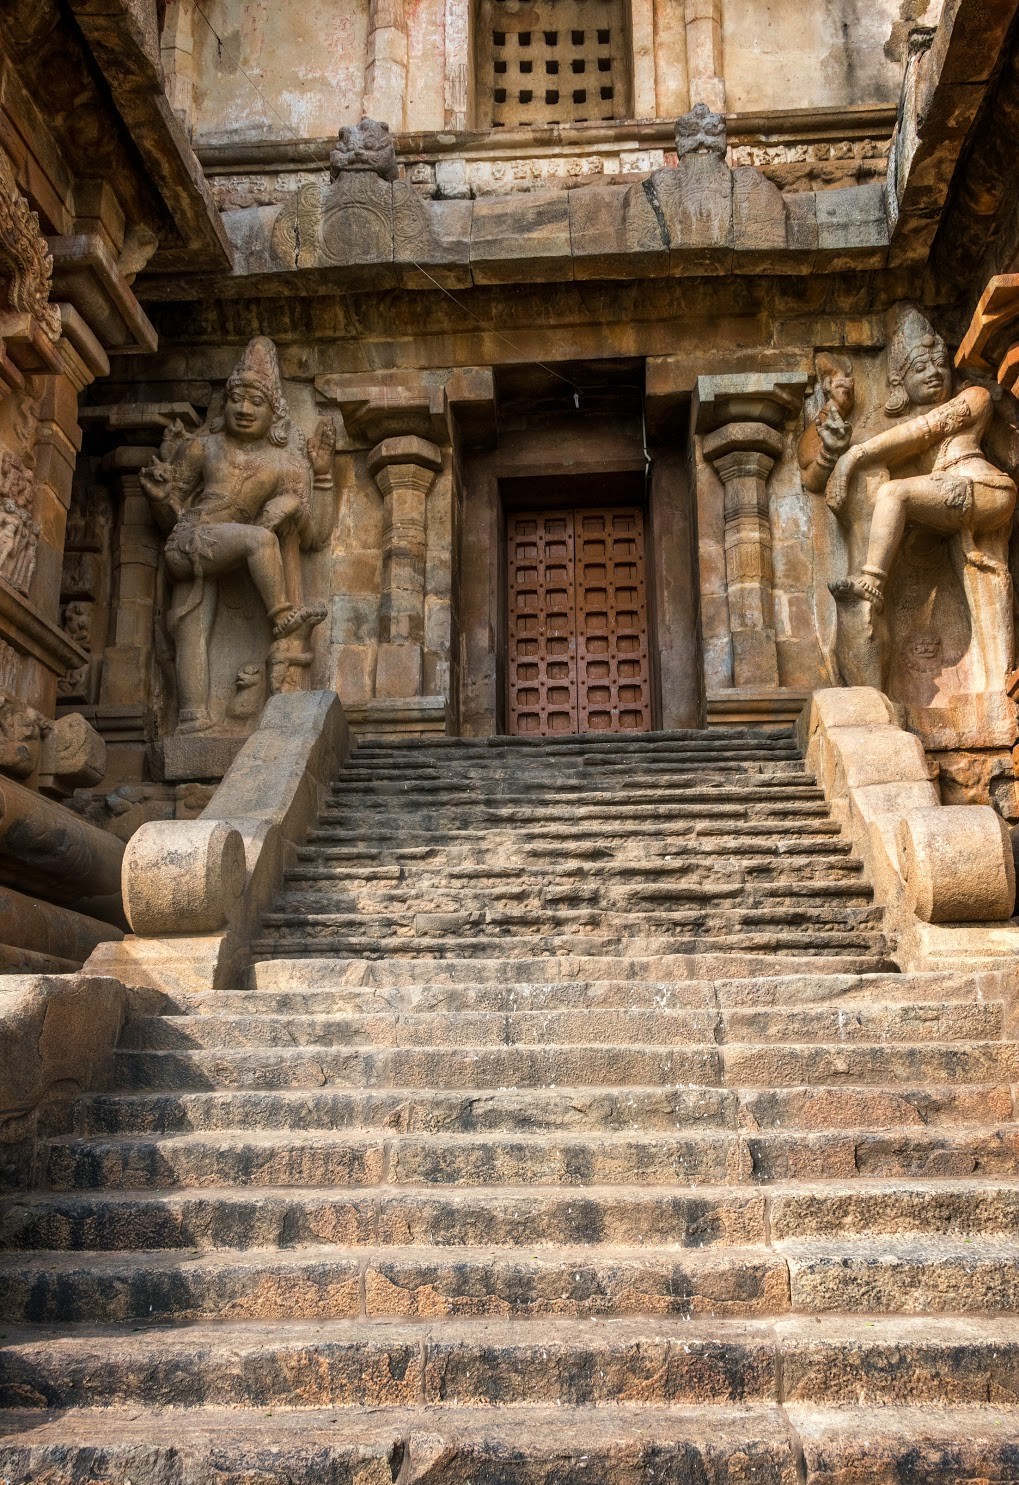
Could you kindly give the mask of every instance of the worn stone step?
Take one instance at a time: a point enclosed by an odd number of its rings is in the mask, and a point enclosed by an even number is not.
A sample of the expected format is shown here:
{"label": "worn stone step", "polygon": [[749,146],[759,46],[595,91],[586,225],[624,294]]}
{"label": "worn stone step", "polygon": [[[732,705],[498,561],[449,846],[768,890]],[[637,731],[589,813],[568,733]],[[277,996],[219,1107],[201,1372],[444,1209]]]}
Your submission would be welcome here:
{"label": "worn stone step", "polygon": [[706,1246],[701,1248],[560,1247],[531,1254],[519,1248],[392,1248],[377,1249],[307,1248],[182,1254],[32,1253],[9,1255],[0,1260],[0,1313],[10,1321],[123,1323],[132,1320],[183,1322],[225,1316],[234,1319],[290,1319],[460,1315],[520,1316],[553,1314],[571,1317],[650,1314],[771,1315],[789,1310],[789,1287],[786,1261],[766,1248]]}
{"label": "worn stone step", "polygon": [[[778,969],[784,956],[789,967],[813,955],[819,969],[833,973],[892,967],[887,944],[882,933],[855,933],[817,928],[769,933],[748,929],[726,936],[679,930],[668,936],[582,934],[575,928],[572,934],[516,935],[508,923],[497,936],[459,934],[453,937],[415,934],[359,935],[321,925],[294,924],[267,927],[263,935],[252,943],[253,954],[318,957],[328,951],[341,958],[390,959],[403,955],[416,960],[423,958],[469,960],[499,958],[514,950],[521,957],[531,957],[539,945],[554,958],[581,953],[613,957],[630,948],[636,957],[681,955],[731,957],[734,977],[754,958],[771,959],[769,968]],[[698,973],[691,962],[690,975]]]}
{"label": "worn stone step", "polygon": [[788,814],[827,817],[828,809],[823,792],[812,781],[773,783],[770,787],[752,782],[720,779],[714,784],[701,780],[640,782],[627,777],[625,789],[618,787],[591,788],[589,781],[572,788],[562,780],[528,780],[523,788],[518,778],[493,788],[481,780],[461,780],[421,787],[408,781],[401,785],[363,785],[358,781],[332,787],[322,820],[399,813],[408,819],[461,814],[494,820],[542,817],[551,810],[562,811],[568,799],[570,818],[582,819],[621,814],[634,819],[685,818],[689,812],[721,811],[736,817],[745,808],[764,818],[783,818]]}
{"label": "worn stone step", "polygon": [[[908,1404],[927,1404],[937,1408],[988,1403],[1007,1408],[1019,1405],[1019,1320],[1015,1317],[968,1316],[964,1318],[926,1315],[918,1317],[863,1317],[783,1318],[775,1321],[773,1332],[782,1367],[781,1398],[791,1404],[891,1409]],[[754,1323],[741,1322],[749,1330],[757,1332]],[[925,1473],[914,1476],[925,1481],[932,1477]],[[872,1427],[880,1415],[870,1414]]]}
{"label": "worn stone step", "polygon": [[367,1052],[338,1048],[291,1048],[282,1054],[279,1049],[158,1052],[118,1051],[114,1056],[116,1083],[126,1088],[187,1089],[221,1087],[270,1089],[291,1087],[490,1088],[559,1084],[596,1086],[690,1084],[712,1085],[720,1082],[721,1062],[718,1048],[604,1047],[534,1047],[495,1047],[479,1051],[454,1048],[394,1049]]}
{"label": "worn stone step", "polygon": [[778,1131],[752,1135],[702,1131],[684,1133],[640,1131],[560,1135],[550,1132],[415,1134],[391,1135],[361,1131],[238,1131],[97,1140],[72,1137],[50,1141],[40,1153],[44,1181],[54,1189],[146,1189],[213,1186],[460,1185],[691,1184],[866,1177],[972,1175],[1019,1175],[1019,1126],[965,1129],[961,1134],[907,1130]]}
{"label": "worn stone step", "polygon": [[290,1249],[328,1244],[372,1248],[412,1243],[438,1248],[517,1245],[529,1252],[567,1246],[701,1247],[759,1245],[774,1241],[809,1243],[875,1236],[961,1239],[1019,1235],[1019,1194],[1016,1177],[974,1176],[970,1178],[860,1178],[750,1185],[589,1186],[564,1190],[561,1186],[268,1188],[254,1192],[247,1186],[27,1193],[8,1200],[0,1213],[0,1247],[7,1251],[30,1250],[131,1252],[149,1249]]}
{"label": "worn stone step", "polygon": [[[527,1251],[553,1253],[560,1244],[595,1248],[607,1244],[677,1248],[765,1244],[767,1195],[731,1187],[671,1188],[616,1186],[584,1189],[492,1187],[478,1189],[365,1187],[270,1189],[254,1192],[243,1186],[95,1192],[33,1192],[8,1201],[0,1217],[0,1246],[10,1252],[33,1249],[138,1253],[158,1249],[293,1249],[328,1245],[374,1249],[411,1243],[440,1248],[519,1245]],[[1002,1201],[1000,1222],[1006,1222],[1008,1209]]]}
{"label": "worn stone step", "polygon": [[[744,871],[756,863],[769,866],[779,863],[801,869],[812,864],[853,862],[851,842],[835,833],[777,836],[764,839],[750,835],[693,835],[651,838],[643,833],[634,841],[619,838],[610,850],[595,841],[566,842],[561,851],[548,841],[529,842],[525,853],[515,860],[514,836],[507,836],[488,849],[483,831],[476,841],[449,846],[436,843],[407,846],[394,833],[383,850],[374,843],[306,844],[297,847],[296,860],[385,869],[397,867],[436,870],[451,866],[457,869],[529,870],[618,871],[669,869],[670,863],[679,871],[719,865],[728,867],[735,852]],[[851,870],[862,870],[862,863],[856,861]]]}
{"label": "worn stone step", "polygon": [[773,1007],[766,1009],[589,1009],[581,1020],[572,1008],[546,1010],[433,1012],[420,1010],[319,1014],[269,1013],[246,1015],[215,1014],[136,1017],[125,1026],[120,1048],[167,1050],[194,1048],[327,1046],[392,1047],[449,1046],[465,1047],[528,1044],[664,1044],[773,1042],[924,1042],[991,1041],[1003,1035],[1004,1007],[1000,1002],[957,1002],[946,1005],[914,1004],[886,1007],[848,1002],[836,1007]]}
{"label": "worn stone step", "polygon": [[[127,1024],[120,1044],[123,1049],[170,1050],[192,1048],[329,1046],[387,1047],[456,1046],[465,1047],[547,1043],[564,1045],[581,1039],[586,1043],[700,1043],[716,1041],[720,1017],[712,1010],[631,1011],[608,1009],[590,1011],[581,1024],[572,1010],[509,1013],[459,1011],[452,1013],[414,1012],[365,1014],[228,1016],[220,1015],[139,1017]],[[950,1032],[954,1024],[950,1014],[944,1020]]]}
{"label": "worn stone step", "polygon": [[592,777],[590,769],[578,775],[560,776],[548,774],[527,777],[515,772],[497,780],[464,773],[428,777],[397,775],[387,779],[375,773],[363,778],[345,777],[332,784],[328,795],[334,809],[346,809],[350,802],[403,811],[462,803],[527,805],[537,811],[559,806],[568,798],[573,806],[603,804],[619,809],[627,799],[641,804],[720,801],[762,803],[773,801],[824,801],[823,791],[806,774],[752,775],[691,769],[683,773],[660,771],[651,775],[640,770],[627,770],[624,777]]}
{"label": "worn stone step", "polygon": [[334,910],[329,898],[291,892],[282,901],[282,909],[264,914],[265,928],[283,927],[360,929],[377,935],[386,932],[395,937],[436,933],[476,934],[507,932],[545,935],[575,929],[588,929],[589,936],[638,938],[694,930],[716,938],[786,926],[803,931],[846,932],[880,928],[884,921],[883,908],[840,901],[797,901],[792,905],[749,906],[740,901],[730,904],[714,901],[669,910],[648,905],[640,910],[618,911],[592,906],[577,909],[545,905],[538,907],[467,906],[453,911],[412,911],[402,914],[391,908],[369,912]]}
{"label": "worn stone step", "polygon": [[1016,1314],[1019,1309],[1019,1237],[979,1235],[956,1238],[941,1236],[855,1237],[834,1241],[782,1240],[776,1245],[789,1264],[793,1308],[799,1312],[897,1314]]}
{"label": "worn stone step", "polygon": [[999,1408],[1019,1404],[1019,1326],[1015,1319],[833,1319],[820,1328],[814,1320],[692,1320],[658,1316],[631,1320],[499,1320],[278,1322],[268,1337],[263,1329],[229,1322],[153,1329],[97,1327],[67,1333],[38,1327],[10,1327],[0,1350],[0,1407],[30,1410],[130,1406],[284,1408],[295,1403],[295,1377],[303,1408],[414,1407],[452,1408],[552,1404],[558,1407],[673,1407],[678,1404],[767,1401],[832,1407],[984,1404],[991,1395]]}
{"label": "worn stone step", "polygon": [[[730,982],[617,980],[533,982],[391,985],[373,987],[343,986],[341,975],[330,985],[330,961],[295,961],[291,988],[166,993],[163,1013],[212,1016],[372,1014],[439,1011],[451,1014],[616,1010],[765,1009],[774,1006],[783,1015],[802,1007],[883,1007],[886,1013],[924,1002],[935,992],[942,994],[938,1006],[964,1007],[975,1002],[996,1005],[1006,989],[987,977],[986,988],[973,987],[960,975],[918,984],[906,976],[801,976]],[[259,970],[260,983],[280,986],[283,977],[268,979],[263,966],[287,961],[267,961]],[[317,964],[321,970],[321,984],[301,967]]]}
{"label": "worn stone step", "polygon": [[341,1415],[304,1408],[239,1413],[234,1409],[77,1409],[42,1419],[28,1410],[0,1414],[0,1470],[11,1485],[78,1485],[100,1459],[103,1485],[132,1485],[158,1479],[159,1484],[276,1485],[390,1485],[405,1467],[408,1479],[431,1485],[447,1482],[497,1482],[501,1485],[580,1485],[581,1480],[619,1485],[665,1485],[687,1480],[722,1485],[797,1485],[796,1442],[780,1409],[769,1404],[694,1407],[521,1407],[507,1410],[434,1408],[352,1410]]}
{"label": "worn stone step", "polygon": [[[819,816],[787,817],[772,821],[769,830],[762,821],[746,817],[745,812],[736,817],[712,813],[669,822],[628,820],[625,831],[606,828],[611,822],[577,822],[570,820],[542,823],[530,817],[517,823],[511,844],[524,851],[535,845],[559,846],[561,856],[568,856],[571,847],[592,846],[601,854],[646,838],[666,855],[678,842],[694,840],[706,843],[717,841],[719,849],[733,850],[732,843],[751,837],[762,847],[772,843],[776,846],[794,836],[814,844],[842,835],[839,823]],[[351,845],[364,852],[365,832],[370,832],[372,852],[388,851],[392,847],[426,846],[430,850],[467,844],[489,844],[492,850],[505,853],[507,843],[497,838],[507,833],[468,824],[428,825],[417,820],[380,822],[371,819],[358,830],[350,816],[339,822],[311,827],[304,839],[310,844]]]}
{"label": "worn stone step", "polygon": [[[251,973],[252,987],[264,993],[322,990],[379,991],[389,1008],[404,1004],[433,1009],[527,1009],[602,1003],[624,1007],[659,1006],[664,1009],[715,1003],[725,1008],[839,1004],[843,1001],[881,1003],[1009,1000],[1012,994],[1010,974],[996,971],[901,973],[896,970],[831,971],[817,958],[797,962],[792,956],[754,960],[743,971],[728,958],[697,955],[589,957],[579,956],[448,960],[397,958],[387,962],[334,957],[255,960]],[[203,992],[203,1002],[212,1006],[224,991]]]}
{"label": "worn stone step", "polygon": [[689,1047],[577,1045],[562,1047],[544,1045],[482,1048],[428,1047],[367,1050],[316,1047],[260,1050],[117,1051],[114,1059],[118,1083],[129,1088],[178,1089],[220,1087],[502,1088],[556,1085],[618,1087],[633,1083],[662,1086],[680,1083],[751,1088],[857,1085],[992,1083],[1014,1079],[1019,1068],[1019,1050],[1014,1043],[970,1042],[955,1044],[738,1045]]}
{"label": "worn stone step", "polygon": [[70,1110],[59,1110],[59,1127],[82,1135],[179,1133],[243,1128],[285,1130],[371,1128],[417,1133],[440,1132],[559,1130],[680,1130],[690,1128],[742,1128],[753,1134],[764,1129],[866,1129],[875,1135],[890,1129],[952,1129],[1011,1122],[1015,1116],[1011,1085],[976,1084],[967,1086],[800,1088],[737,1091],[713,1087],[569,1087],[483,1090],[433,1089],[226,1091],[96,1094],[76,1099]]}
{"label": "worn stone step", "polygon": [[908,1480],[927,1485],[978,1485],[1019,1478],[1019,1412],[992,1399],[987,1405],[956,1406],[818,1408],[791,1404],[784,1410],[802,1451],[802,1469],[807,1485],[863,1485],[901,1485]]}
{"label": "worn stone step", "polygon": [[544,1320],[539,1329],[533,1322],[382,1320],[324,1323],[278,1322],[269,1334],[248,1324],[206,1324],[144,1331],[115,1327],[65,1334],[33,1328],[11,1329],[0,1347],[0,1408],[51,1409],[88,1406],[245,1407],[380,1407],[469,1407],[541,1402],[565,1407],[628,1404],[668,1407],[681,1403],[778,1400],[775,1333],[762,1322],[716,1320],[708,1323],[659,1316],[652,1320],[574,1321]]}
{"label": "worn stone step", "polygon": [[544,923],[550,913],[579,910],[584,918],[608,931],[619,927],[622,915],[645,930],[703,919],[711,923],[718,908],[736,909],[742,914],[760,914],[769,922],[777,912],[819,922],[872,906],[872,888],[860,882],[749,882],[737,879],[620,883],[609,886],[581,881],[544,883],[527,880],[471,885],[437,881],[425,883],[412,880],[384,889],[370,884],[360,887],[326,878],[290,877],[275,905],[287,915],[313,916],[343,914],[345,921],[427,923],[436,915],[482,926],[522,914],[528,922]]}
{"label": "worn stone step", "polygon": [[1014,1408],[994,1406],[839,1408],[718,1403],[689,1408],[630,1405],[566,1407],[351,1409],[337,1417],[333,1411],[304,1408],[238,1412],[234,1409],[74,1409],[41,1419],[29,1408],[0,1414],[0,1468],[11,1485],[68,1485],[88,1479],[96,1459],[102,1460],[103,1485],[130,1485],[147,1477],[171,1485],[207,1480],[312,1485],[327,1479],[337,1485],[388,1485],[406,1466],[409,1478],[435,1485],[440,1481],[498,1481],[500,1485],[578,1485],[582,1479],[621,1485],[662,1485],[692,1481],[723,1485],[895,1485],[957,1485],[1015,1479],[1019,1416]]}

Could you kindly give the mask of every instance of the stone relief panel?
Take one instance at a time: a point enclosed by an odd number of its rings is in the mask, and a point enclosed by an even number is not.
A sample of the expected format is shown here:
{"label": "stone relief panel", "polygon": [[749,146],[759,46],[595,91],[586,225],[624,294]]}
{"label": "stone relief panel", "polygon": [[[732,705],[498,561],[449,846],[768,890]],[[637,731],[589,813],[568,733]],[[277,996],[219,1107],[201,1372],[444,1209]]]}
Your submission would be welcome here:
{"label": "stone relief panel", "polygon": [[40,528],[34,517],[35,493],[32,473],[22,458],[8,450],[0,454],[0,573],[11,585],[24,594],[29,593],[36,568]]}
{"label": "stone relief panel", "polygon": [[[164,538],[163,563],[167,594],[155,646],[165,663],[161,735],[239,741],[252,730],[268,694],[307,687],[312,657],[311,634],[327,615],[325,603],[307,601],[305,555],[325,546],[336,514],[333,490],[334,426],[321,419],[308,439],[293,425],[273,342],[260,336],[249,343],[203,427],[192,433],[178,423],[166,431],[158,452],[138,477]],[[211,747],[203,765],[200,748],[189,750],[196,777],[217,776],[230,751]]]}

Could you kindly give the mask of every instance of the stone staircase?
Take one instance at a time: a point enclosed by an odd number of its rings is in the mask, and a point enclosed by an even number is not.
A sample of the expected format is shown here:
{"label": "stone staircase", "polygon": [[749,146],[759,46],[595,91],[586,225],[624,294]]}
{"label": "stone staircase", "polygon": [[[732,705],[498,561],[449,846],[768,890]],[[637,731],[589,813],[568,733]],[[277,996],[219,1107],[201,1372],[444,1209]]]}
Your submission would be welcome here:
{"label": "stone staircase", "polygon": [[1019,1050],[1008,1038],[1011,994],[1004,975],[896,973],[866,883],[786,734],[732,729],[621,741],[361,743],[265,927],[253,989],[182,994],[125,1028],[113,1088],[55,1109],[33,1190],[6,1199],[0,1223],[0,1479],[15,1485],[868,1485],[950,1485],[1019,1481],[1019,1125],[1013,1121]]}

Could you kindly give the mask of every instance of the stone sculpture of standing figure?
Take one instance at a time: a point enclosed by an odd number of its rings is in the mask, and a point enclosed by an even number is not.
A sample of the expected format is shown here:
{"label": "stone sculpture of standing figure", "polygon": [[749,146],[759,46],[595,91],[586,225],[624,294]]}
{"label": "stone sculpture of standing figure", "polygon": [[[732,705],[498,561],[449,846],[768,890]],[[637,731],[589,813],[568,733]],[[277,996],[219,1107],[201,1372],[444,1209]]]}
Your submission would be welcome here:
{"label": "stone sculpture of standing figure", "polygon": [[912,408],[916,413],[851,447],[838,461],[827,485],[826,503],[845,524],[848,498],[857,476],[876,469],[881,475],[866,533],[849,531],[851,572],[829,585],[839,609],[839,627],[848,637],[840,647],[840,664],[848,683],[883,684],[884,657],[854,656],[868,634],[877,646],[873,622],[859,623],[860,617],[881,614],[894,561],[910,525],[949,538],[952,561],[962,580],[973,628],[983,657],[984,687],[1001,690],[1011,663],[1012,622],[1008,546],[1017,485],[983,455],[982,444],[994,411],[989,391],[972,385],[953,396],[952,372],[944,342],[916,309],[909,307],[902,316],[889,347],[887,417],[895,418]]}
{"label": "stone sculpture of standing figure", "polygon": [[301,603],[299,564],[285,560],[285,545],[294,553],[315,543],[311,510],[312,477],[330,485],[335,432],[330,423],[320,422],[305,452],[295,447],[273,342],[261,336],[251,341],[227,382],[224,413],[193,436],[173,434],[139,478],[163,529],[171,528],[164,551],[167,568],[176,583],[167,625],[175,643],[179,733],[201,732],[211,728],[209,650],[218,602],[218,578],[245,567],[266,609],[274,641],[304,635],[325,618],[325,606]]}

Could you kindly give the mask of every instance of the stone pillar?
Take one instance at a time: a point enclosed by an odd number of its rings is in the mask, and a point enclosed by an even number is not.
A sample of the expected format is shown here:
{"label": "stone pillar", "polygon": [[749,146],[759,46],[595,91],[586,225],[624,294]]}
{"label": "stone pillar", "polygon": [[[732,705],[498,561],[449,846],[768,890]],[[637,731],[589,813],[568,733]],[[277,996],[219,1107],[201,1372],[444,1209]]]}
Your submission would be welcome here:
{"label": "stone pillar", "polygon": [[781,434],[762,422],[733,422],[704,437],[703,456],[712,463],[724,487],[724,539],[727,592],[733,659],[733,682],[736,687],[763,687],[779,685],[772,596],[772,549],[767,488],[767,480],[785,445]]}
{"label": "stone pillar", "polygon": [[690,108],[702,101],[715,113],[725,114],[725,87],[723,71],[722,28],[722,0],[685,0],[686,45]]}
{"label": "stone pillar", "polygon": [[390,437],[377,444],[368,457],[368,468],[384,497],[380,630],[375,689],[376,698],[391,700],[423,695],[424,618],[427,496],[443,460],[439,448],[421,437]]}
{"label": "stone pillar", "polygon": [[160,37],[160,56],[163,69],[167,98],[190,136],[192,129],[192,107],[194,80],[193,35],[194,23],[194,0],[167,0],[163,26]]}
{"label": "stone pillar", "polygon": [[405,128],[408,60],[408,44],[404,0],[370,0],[363,108],[364,115],[372,119],[385,121],[394,132]]}

